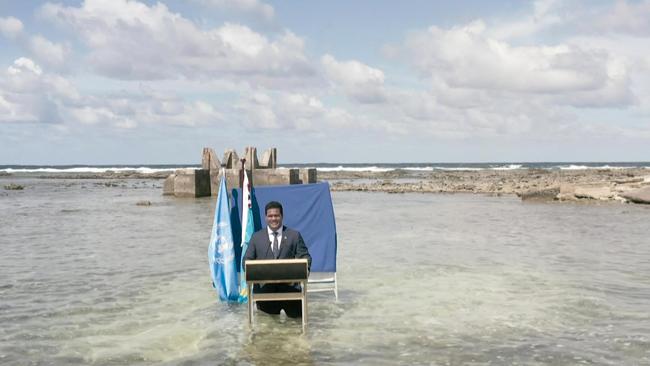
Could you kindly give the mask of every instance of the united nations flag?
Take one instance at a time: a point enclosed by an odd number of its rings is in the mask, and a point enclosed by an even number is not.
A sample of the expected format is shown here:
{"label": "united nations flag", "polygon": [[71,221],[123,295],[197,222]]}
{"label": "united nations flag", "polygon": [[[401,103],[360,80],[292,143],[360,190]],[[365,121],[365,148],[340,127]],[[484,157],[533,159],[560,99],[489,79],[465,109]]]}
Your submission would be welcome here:
{"label": "united nations flag", "polygon": [[220,186],[215,211],[213,224],[209,246],[208,256],[213,285],[216,289],[221,301],[238,301],[239,296],[238,285],[237,272],[230,216],[230,206],[226,188],[225,177],[225,172],[222,168]]}

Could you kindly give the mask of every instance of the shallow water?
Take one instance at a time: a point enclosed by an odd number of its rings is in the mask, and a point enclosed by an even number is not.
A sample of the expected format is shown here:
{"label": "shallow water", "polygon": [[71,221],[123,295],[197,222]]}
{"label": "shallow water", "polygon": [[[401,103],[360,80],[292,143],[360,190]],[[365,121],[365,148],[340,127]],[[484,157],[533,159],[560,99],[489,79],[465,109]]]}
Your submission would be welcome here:
{"label": "shallow water", "polygon": [[[650,207],[618,204],[586,205],[521,203],[517,198],[457,195],[332,192],[339,236],[339,302],[329,293],[310,294],[308,331],[302,335],[299,320],[259,315],[254,330],[248,330],[245,306],[219,303],[211,286],[206,258],[214,199],[181,199],[162,197],[159,181],[119,181],[116,186],[105,186],[106,181],[10,179],[26,186],[26,190],[0,192],[0,365],[51,364],[268,364],[426,364],[627,365],[650,364],[650,240],[647,236]],[[136,206],[139,200],[151,200],[152,206]]]}

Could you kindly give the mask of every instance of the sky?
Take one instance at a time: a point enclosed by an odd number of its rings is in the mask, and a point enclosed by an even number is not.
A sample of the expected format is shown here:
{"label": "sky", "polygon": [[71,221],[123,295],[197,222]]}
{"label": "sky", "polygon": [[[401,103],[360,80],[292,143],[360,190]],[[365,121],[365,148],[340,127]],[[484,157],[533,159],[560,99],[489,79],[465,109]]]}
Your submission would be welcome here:
{"label": "sky", "polygon": [[593,162],[650,161],[650,0],[426,1],[351,1],[175,0],[156,1],[98,0],[45,2],[0,0],[0,164],[199,164],[202,147],[213,147],[219,157],[225,149],[236,149],[241,155],[245,146],[256,146],[260,157],[265,149],[277,147],[279,163],[509,162],[576,161]]}

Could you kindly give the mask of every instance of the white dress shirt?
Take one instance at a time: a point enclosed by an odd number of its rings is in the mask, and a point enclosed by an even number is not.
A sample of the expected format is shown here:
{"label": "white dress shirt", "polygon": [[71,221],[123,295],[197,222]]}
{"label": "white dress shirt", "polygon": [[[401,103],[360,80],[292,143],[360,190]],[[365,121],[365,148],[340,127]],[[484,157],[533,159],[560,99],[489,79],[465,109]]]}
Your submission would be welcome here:
{"label": "white dress shirt", "polygon": [[[282,226],[275,232],[277,232],[278,250],[280,250],[281,246],[283,229]],[[273,249],[272,247],[274,238],[273,231],[267,225],[267,230],[271,247],[271,249]]]}

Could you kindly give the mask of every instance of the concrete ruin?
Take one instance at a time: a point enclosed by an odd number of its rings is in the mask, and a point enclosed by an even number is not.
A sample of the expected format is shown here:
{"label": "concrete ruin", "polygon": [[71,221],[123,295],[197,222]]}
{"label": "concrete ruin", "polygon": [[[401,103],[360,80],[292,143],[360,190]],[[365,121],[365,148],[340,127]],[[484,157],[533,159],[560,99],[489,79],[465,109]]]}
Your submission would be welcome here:
{"label": "concrete ruin", "polygon": [[245,147],[242,160],[234,149],[226,149],[220,162],[212,148],[203,148],[201,169],[180,169],[171,174],[165,179],[163,187],[163,195],[172,195],[176,197],[203,197],[218,194],[222,168],[225,173],[227,189],[240,187],[240,173],[242,169],[242,161],[250,179],[253,186],[317,183],[317,170],[313,168],[292,169],[277,167],[277,148],[271,148],[264,152],[261,161],[257,158],[257,149],[253,147]]}

